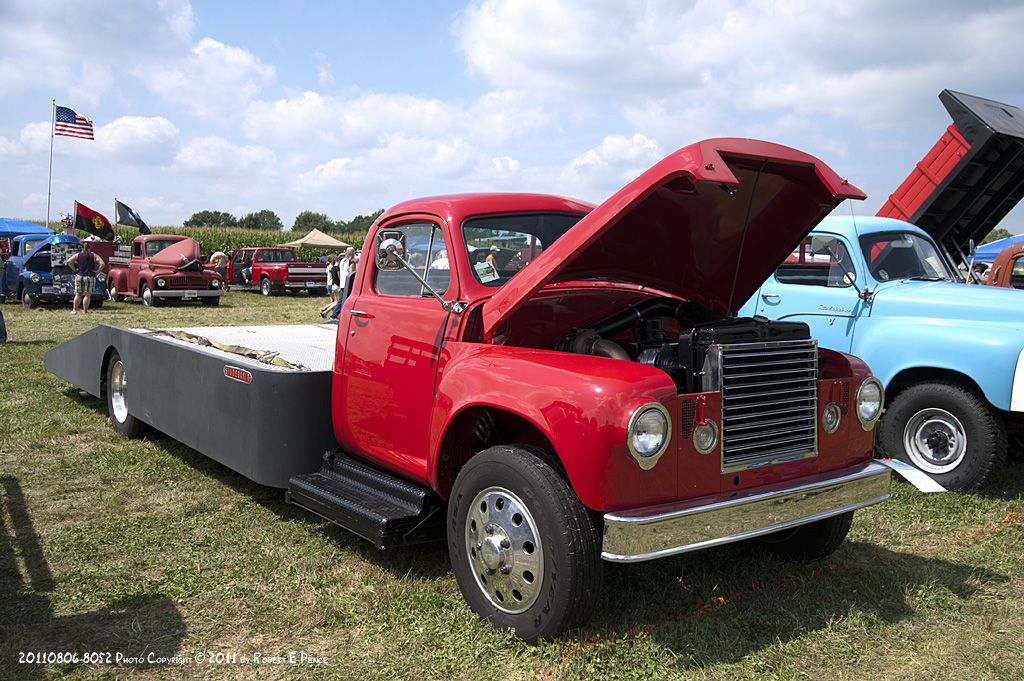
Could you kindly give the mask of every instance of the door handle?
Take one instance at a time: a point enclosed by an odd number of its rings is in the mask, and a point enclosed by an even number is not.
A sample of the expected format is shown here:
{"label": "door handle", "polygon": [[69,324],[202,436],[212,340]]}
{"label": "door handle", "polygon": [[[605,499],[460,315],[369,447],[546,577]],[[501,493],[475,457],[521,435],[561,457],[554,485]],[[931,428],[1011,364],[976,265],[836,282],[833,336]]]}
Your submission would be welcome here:
{"label": "door handle", "polygon": [[773,299],[780,299],[780,294],[766,293],[765,294],[761,294],[761,297],[766,301]]}
{"label": "door handle", "polygon": [[349,311],[350,315],[358,317],[369,316],[369,313],[367,312],[353,309]]}

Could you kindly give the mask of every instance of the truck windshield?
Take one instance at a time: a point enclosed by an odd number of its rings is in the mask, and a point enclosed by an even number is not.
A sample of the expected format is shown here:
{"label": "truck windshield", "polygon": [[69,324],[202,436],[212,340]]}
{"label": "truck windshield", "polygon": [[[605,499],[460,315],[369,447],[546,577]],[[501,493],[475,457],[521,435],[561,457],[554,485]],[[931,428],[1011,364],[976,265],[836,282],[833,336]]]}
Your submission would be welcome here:
{"label": "truck windshield", "polygon": [[526,214],[496,215],[471,218],[464,222],[462,231],[469,261],[472,265],[475,279],[486,286],[499,287],[505,283],[580,220],[584,215],[563,213],[530,213]]}
{"label": "truck windshield", "polygon": [[870,273],[879,282],[902,279],[915,279],[956,281],[944,259],[931,241],[914,234],[902,232],[866,235],[860,238],[861,247],[867,260]]}
{"label": "truck windshield", "polygon": [[176,239],[172,240],[150,240],[145,243],[145,253],[148,258],[154,255],[174,244],[178,243],[181,239]]}

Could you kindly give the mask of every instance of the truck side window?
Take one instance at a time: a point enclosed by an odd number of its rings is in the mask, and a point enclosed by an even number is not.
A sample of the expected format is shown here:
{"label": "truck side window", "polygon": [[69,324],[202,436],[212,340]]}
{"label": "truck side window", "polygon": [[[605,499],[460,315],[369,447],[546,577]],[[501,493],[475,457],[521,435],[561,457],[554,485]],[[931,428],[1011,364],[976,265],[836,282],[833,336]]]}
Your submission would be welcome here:
{"label": "truck side window", "polygon": [[133,251],[132,253],[133,257],[142,257],[142,242],[135,242],[133,245]]}
{"label": "truck side window", "polygon": [[[443,294],[448,288],[450,281],[450,273],[447,247],[444,238],[443,231],[436,225],[429,223],[412,223],[397,227],[406,234],[406,260],[427,282],[438,294]],[[380,270],[376,272],[375,288],[379,294],[384,295],[419,297],[425,295],[430,295],[405,268],[401,270],[387,271]]]}
{"label": "truck side window", "polygon": [[811,238],[804,240],[777,270],[775,276],[779,283],[840,288],[850,287],[852,283],[848,274],[855,271],[845,245],[840,241],[836,241],[838,260],[829,254],[814,254],[811,249]]}
{"label": "truck side window", "polygon": [[1018,289],[1024,289],[1024,257],[1014,261],[1010,281],[1012,287]]}

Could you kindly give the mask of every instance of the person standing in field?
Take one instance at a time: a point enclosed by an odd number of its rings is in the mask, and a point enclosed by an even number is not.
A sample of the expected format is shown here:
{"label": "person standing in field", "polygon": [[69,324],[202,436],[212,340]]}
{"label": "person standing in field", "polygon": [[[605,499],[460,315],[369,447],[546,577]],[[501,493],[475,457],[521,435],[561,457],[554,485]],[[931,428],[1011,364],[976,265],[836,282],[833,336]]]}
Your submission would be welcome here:
{"label": "person standing in field", "polygon": [[80,304],[83,314],[87,314],[91,300],[91,296],[96,286],[96,275],[105,265],[104,260],[91,251],[91,243],[84,241],[82,250],[67,259],[66,265],[75,272],[75,294],[71,314],[75,314]]}
{"label": "person standing in field", "polygon": [[329,312],[331,312],[337,302],[341,290],[340,281],[340,268],[336,255],[332,253],[328,255],[327,266],[327,287],[330,298],[330,302],[321,307],[320,312],[321,317],[325,318]]}
{"label": "person standing in field", "polygon": [[217,273],[221,275],[223,290],[227,291],[229,288],[227,275],[228,257],[224,252],[219,249],[212,254],[211,259]]}

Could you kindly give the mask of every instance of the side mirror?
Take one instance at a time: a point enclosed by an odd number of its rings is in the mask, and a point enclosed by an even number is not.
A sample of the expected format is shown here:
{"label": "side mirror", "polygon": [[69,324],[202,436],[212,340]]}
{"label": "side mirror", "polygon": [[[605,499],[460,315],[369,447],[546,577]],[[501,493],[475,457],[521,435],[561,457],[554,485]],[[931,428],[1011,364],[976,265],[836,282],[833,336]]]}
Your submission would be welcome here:
{"label": "side mirror", "polygon": [[424,291],[431,294],[442,306],[445,311],[461,314],[466,308],[466,304],[458,301],[445,301],[405,259],[406,249],[406,236],[404,232],[397,230],[381,230],[377,235],[375,240],[376,250],[376,266],[383,271],[396,271],[404,269],[408,271],[418,283],[422,285]]}
{"label": "side mirror", "polygon": [[376,237],[376,264],[379,270],[394,271],[403,269],[406,249],[406,235],[403,231],[381,230]]}
{"label": "side mirror", "polygon": [[823,255],[834,256],[838,251],[837,238],[829,236],[813,236],[811,242],[811,252],[815,255]]}

